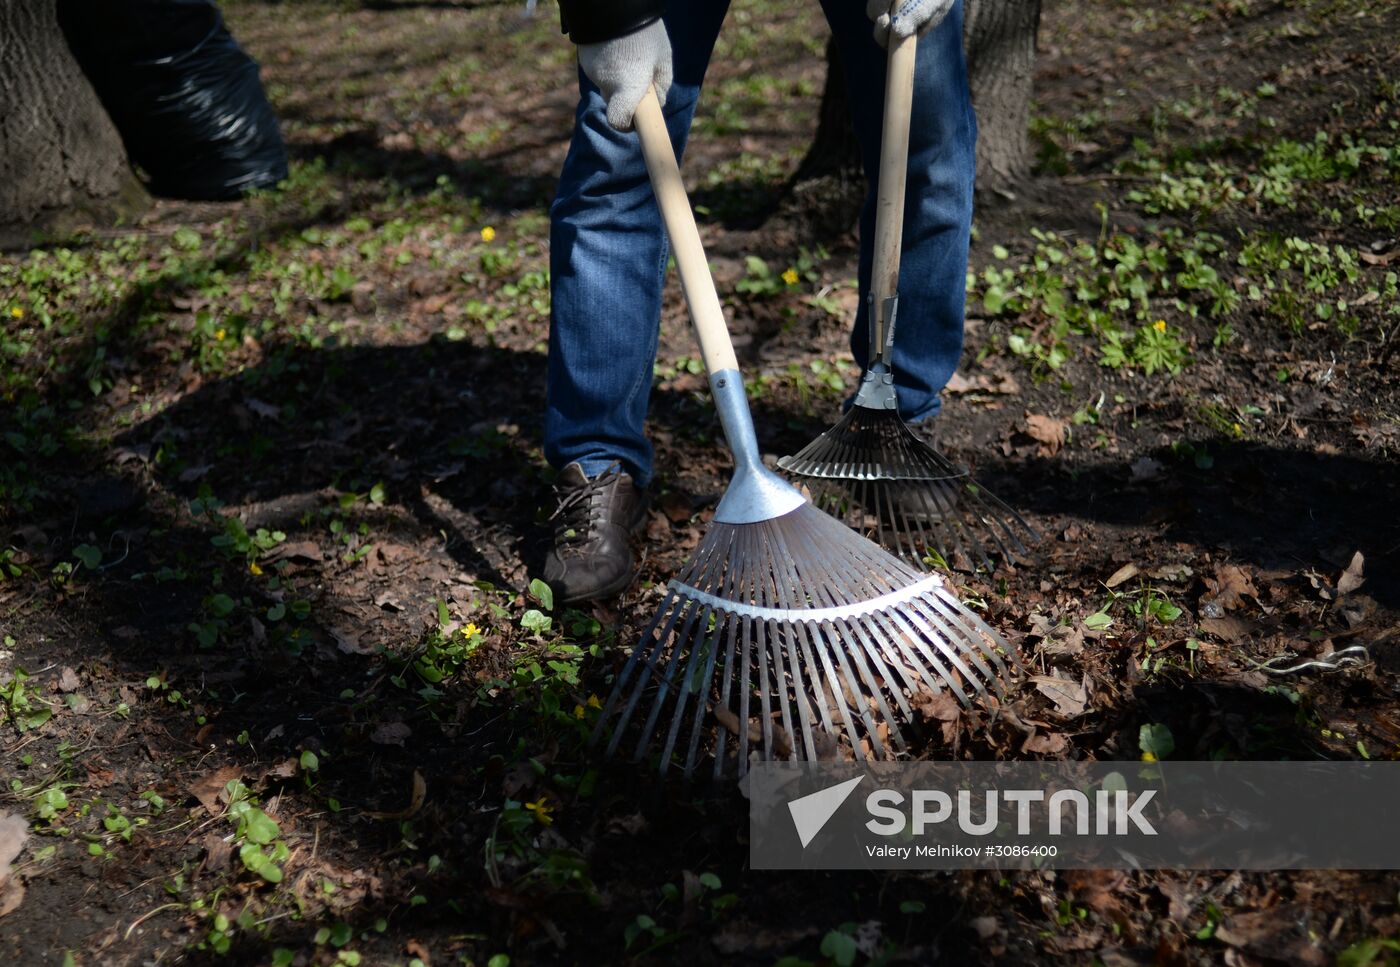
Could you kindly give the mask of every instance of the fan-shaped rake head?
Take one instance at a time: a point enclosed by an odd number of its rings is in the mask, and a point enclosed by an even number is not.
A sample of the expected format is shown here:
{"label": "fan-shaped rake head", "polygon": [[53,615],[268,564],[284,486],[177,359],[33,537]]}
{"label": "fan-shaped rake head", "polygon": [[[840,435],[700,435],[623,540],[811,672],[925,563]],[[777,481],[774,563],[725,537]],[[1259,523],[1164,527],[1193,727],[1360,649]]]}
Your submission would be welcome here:
{"label": "fan-shaped rake head", "polygon": [[1011,649],[982,619],[962,605],[938,576],[920,573],[805,502],[784,516],[749,524],[712,524],[691,562],[669,587],[659,610],[618,677],[595,733],[595,741],[612,731],[606,750],[611,755],[626,743],[639,761],[658,746],[661,773],[678,764],[688,777],[709,756],[716,778],[733,769],[743,776],[753,752],[766,759],[891,758],[907,748],[899,723],[912,720],[920,698],[947,688],[966,706],[992,692],[1001,695],[1009,672],[1003,654],[1019,665]]}
{"label": "fan-shaped rake head", "polygon": [[972,479],[967,469],[957,466],[916,435],[893,410],[880,410],[854,405],[842,419],[797,454],[779,459],[778,466],[809,488],[813,503],[916,565],[927,568],[933,552],[950,564],[964,554],[990,570],[994,553],[1010,561],[1028,556],[1026,539],[1034,543],[1040,537],[1019,514]]}

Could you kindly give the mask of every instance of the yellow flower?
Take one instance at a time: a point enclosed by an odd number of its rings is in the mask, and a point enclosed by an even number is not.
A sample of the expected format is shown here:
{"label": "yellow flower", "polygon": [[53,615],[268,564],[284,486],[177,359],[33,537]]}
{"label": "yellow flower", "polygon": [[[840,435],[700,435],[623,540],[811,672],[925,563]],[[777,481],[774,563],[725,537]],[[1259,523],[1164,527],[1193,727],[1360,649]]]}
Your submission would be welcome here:
{"label": "yellow flower", "polygon": [[551,825],[554,820],[552,816],[553,809],[543,797],[535,802],[525,804],[525,809],[533,814],[536,820],[545,826]]}
{"label": "yellow flower", "polygon": [[586,703],[589,708],[599,709],[602,707],[602,703],[599,697],[595,694],[591,694]]}
{"label": "yellow flower", "polygon": [[1159,333],[1163,333],[1166,331],[1167,327],[1165,320],[1158,319],[1153,325],[1153,329]]}
{"label": "yellow flower", "polygon": [[574,710],[574,718],[581,720],[585,717],[585,707],[581,704],[576,704]]}
{"label": "yellow flower", "polygon": [[250,562],[249,567],[250,573],[256,576],[261,576],[264,572],[256,562]]}
{"label": "yellow flower", "polygon": [[496,232],[494,228],[490,226],[486,226],[480,230],[480,236],[483,241],[488,243],[494,240],[496,236]]}
{"label": "yellow flower", "polygon": [[795,285],[799,280],[799,276],[795,269],[789,268],[783,272],[781,277],[787,285]]}
{"label": "yellow flower", "polygon": [[11,308],[10,313],[11,317],[15,319],[19,319],[23,318],[24,314],[23,308],[17,306]]}
{"label": "yellow flower", "polygon": [[1148,763],[1157,762],[1158,760],[1155,754],[1151,752],[1143,752],[1141,756],[1141,760]]}
{"label": "yellow flower", "polygon": [[1241,435],[1243,431],[1242,425],[1238,422],[1233,424],[1233,430],[1236,435]]}
{"label": "yellow flower", "polygon": [[222,341],[226,338],[226,330],[221,328],[222,329],[217,330],[215,334],[217,340]]}
{"label": "yellow flower", "polygon": [[460,631],[464,638],[469,638],[481,634],[481,629],[474,623],[469,623]]}

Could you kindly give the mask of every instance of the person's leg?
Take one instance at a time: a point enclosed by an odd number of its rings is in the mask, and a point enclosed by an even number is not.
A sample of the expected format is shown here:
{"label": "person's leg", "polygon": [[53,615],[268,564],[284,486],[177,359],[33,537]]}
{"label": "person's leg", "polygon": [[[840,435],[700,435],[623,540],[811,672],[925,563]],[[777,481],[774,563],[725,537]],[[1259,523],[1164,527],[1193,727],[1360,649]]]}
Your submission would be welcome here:
{"label": "person's leg", "polygon": [[[644,431],[657,344],[663,278],[669,251],[635,132],[618,132],[607,124],[604,101],[597,88],[579,71],[580,96],[573,137],[551,210],[551,321],[544,445],[547,459],[558,469],[577,461],[591,478],[618,461],[640,486],[646,486],[652,474],[652,450]],[[729,0],[672,0],[664,17],[673,47],[674,80],[664,110],[678,157],[683,151],[708,61]]]}
{"label": "person's leg", "polygon": [[[893,364],[901,416],[914,423],[938,414],[940,392],[956,368],[962,351],[966,272],[975,174],[976,123],[971,104],[962,40],[963,3],[959,1],[944,21],[919,40],[915,74],[898,307]],[[860,220],[859,309],[850,344],[857,364],[864,368],[868,363],[867,294],[870,280],[877,176],[882,124],[887,53],[874,41],[863,3],[821,0],[842,56],[864,168],[872,182]]]}

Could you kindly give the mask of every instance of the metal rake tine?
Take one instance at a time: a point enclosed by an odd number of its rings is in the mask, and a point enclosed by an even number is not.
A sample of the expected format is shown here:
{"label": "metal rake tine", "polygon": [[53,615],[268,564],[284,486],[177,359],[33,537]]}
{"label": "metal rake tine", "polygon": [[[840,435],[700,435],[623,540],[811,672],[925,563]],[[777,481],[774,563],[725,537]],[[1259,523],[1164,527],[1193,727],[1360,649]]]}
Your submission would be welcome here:
{"label": "metal rake tine", "polygon": [[[688,694],[693,690],[697,696],[697,707],[703,710],[706,700],[705,696],[713,673],[718,649],[714,633],[707,627],[714,614],[713,608],[704,608],[700,616],[696,636],[707,636],[703,648],[692,648],[687,667],[681,681],[677,687],[675,709],[661,757],[661,773],[667,770],[688,702]],[[705,670],[699,687],[694,687],[696,663],[704,654]],[[686,763],[685,774],[690,775],[690,765]]]}
{"label": "metal rake tine", "polygon": [[[593,742],[600,737],[632,673],[640,662],[644,676],[648,673],[655,675],[654,660],[658,658],[684,605],[684,600],[674,591],[669,591],[647,630],[634,648],[617,680],[595,728]],[[626,724],[645,686],[645,678],[640,676],[620,720],[617,724],[606,750],[606,755],[610,756],[615,753]],[[660,637],[653,638],[663,618],[667,615],[671,616]],[[640,659],[644,650],[651,652],[644,662]],[[643,642],[649,643],[650,648],[644,647]]]}
{"label": "metal rake tine", "polygon": [[[930,528],[936,535],[937,550],[946,562],[954,560],[954,550],[968,547],[969,540],[964,539],[962,521],[948,490],[946,481],[930,481],[925,487],[915,484],[910,485],[930,523]],[[969,535],[975,558],[990,570],[992,563],[974,532]]]}
{"label": "metal rake tine", "polygon": [[[815,588],[827,592],[826,581],[804,581],[803,576],[798,574],[794,565],[794,559],[781,532],[775,529],[772,537],[774,544],[774,560],[781,566],[783,579],[778,584],[783,589]],[[804,623],[789,621],[786,637],[795,639],[804,664],[809,668],[815,666],[806,640]],[[834,731],[829,709],[821,699],[821,688],[813,688],[812,695],[817,703],[824,730],[830,733]],[[785,601],[780,598],[779,607],[792,610],[796,603],[790,600]],[[806,534],[799,529],[793,536],[800,541]],[[824,606],[830,606],[829,597],[818,602]],[[816,558],[804,558],[815,563]]]}
{"label": "metal rake tine", "polygon": [[[858,700],[856,707],[877,758],[889,758],[887,751],[879,737],[877,726],[870,711],[870,700],[866,693],[875,700],[884,720],[890,724],[892,735],[898,734],[880,688],[869,676],[869,670],[859,647],[849,648],[843,629],[835,622],[824,622],[822,627],[848,684],[851,695]],[[853,672],[853,664],[858,669],[859,685],[857,681],[857,672]],[[866,686],[864,693],[858,685]],[[857,758],[861,757],[857,745]]]}
{"label": "metal rake tine", "polygon": [[969,494],[973,501],[989,509],[984,519],[989,518],[996,523],[1014,544],[1021,555],[1027,554],[1027,549],[1008,520],[1018,525],[1034,541],[1040,540],[1041,536],[1037,530],[1024,520],[1022,516],[998,497],[979,484],[970,481],[964,485],[964,492]]}
{"label": "metal rake tine", "polygon": [[[839,718],[858,760],[863,760],[859,747],[859,737],[850,716],[849,702],[842,682],[836,674],[822,636],[814,632],[806,621],[796,623],[805,642],[804,653],[815,653],[820,660],[820,666],[827,676],[821,692],[830,694],[830,702],[824,702],[824,708],[829,705]],[[823,714],[824,726],[831,735],[839,735],[829,715]]]}
{"label": "metal rake tine", "polygon": [[817,759],[812,728],[812,712],[808,699],[807,686],[799,667],[799,661],[795,644],[790,639],[790,628],[784,628],[782,634],[783,648],[787,661],[787,671],[791,686],[803,743],[806,751],[806,757],[810,762]]}
{"label": "metal rake tine", "polygon": [[[983,678],[994,681],[996,677],[976,649],[964,646],[974,643],[971,635],[964,630],[952,627],[939,615],[922,610],[913,602],[900,616],[923,631],[925,635],[974,688],[982,698],[986,698]],[[969,660],[981,674],[977,674],[967,665]]]}
{"label": "metal rake tine", "polygon": [[[946,614],[954,616],[965,624],[970,623],[972,628],[978,635],[977,639],[983,651],[1001,670],[1003,675],[1008,674],[1004,664],[992,643],[1003,642],[1002,638],[976,612],[965,607],[944,587],[932,595],[932,599],[937,607]],[[1014,664],[1019,668],[1020,662],[1015,650],[1008,648],[1008,654]]]}
{"label": "metal rake tine", "polygon": [[795,686],[789,686],[790,678],[783,663],[784,651],[781,632],[775,621],[765,620],[763,624],[767,641],[766,669],[773,671],[775,688],[772,693],[778,700],[781,722],[789,742],[789,759],[796,758],[798,735],[794,722],[793,706],[796,698],[790,700],[789,691],[795,692]]}
{"label": "metal rake tine", "polygon": [[896,643],[900,643],[900,635],[912,653],[914,667],[923,671],[927,679],[929,669],[936,673],[943,686],[952,690],[964,706],[971,707],[971,699],[963,690],[960,678],[954,676],[944,664],[941,656],[935,653],[917,630],[911,627],[897,608],[876,616]]}
{"label": "metal rake tine", "polygon": [[[875,612],[868,616],[868,625],[875,640],[883,646],[892,661],[897,657],[901,665],[918,675],[924,687],[936,694],[951,686],[956,691],[956,686],[942,665],[936,661],[932,668],[922,655],[916,652],[909,636],[894,628],[892,620],[885,614]],[[917,687],[910,688],[911,694],[917,693]]]}
{"label": "metal rake tine", "polygon": [[[716,710],[721,707],[728,709],[731,685],[734,675],[733,657],[735,644],[732,634],[732,626],[728,623],[732,615],[726,612],[713,613],[710,619],[716,623],[711,636],[711,661],[717,661],[719,651],[718,642],[722,642],[725,652],[723,680],[718,698],[711,696],[713,706]],[[694,759],[702,729],[707,703],[703,697],[697,702],[692,727],[692,735],[686,760],[687,776],[694,769]],[[721,726],[716,730],[714,778],[719,779],[722,775],[726,741],[725,729]],[[710,679],[713,694],[713,680]]]}
{"label": "metal rake tine", "polygon": [[[903,686],[890,672],[890,668],[871,639],[869,631],[863,622],[853,619],[846,619],[847,634],[855,636],[860,645],[852,652],[862,664],[866,655],[876,667],[878,679],[893,696],[904,717],[912,717],[912,711],[905,700],[903,692],[905,688],[912,693],[918,689],[918,683],[909,677],[907,668],[901,663],[894,663]],[[895,717],[884,702],[883,691],[876,690],[876,694],[882,704],[882,714],[891,722],[895,721]]]}
{"label": "metal rake tine", "polygon": [[[722,637],[725,643],[725,677],[719,702],[727,709],[729,705],[730,690],[735,675],[734,662],[736,618],[731,612],[716,619],[724,623]],[[715,757],[715,777],[719,778],[723,772],[726,738],[722,727],[716,736]],[[705,707],[702,703],[696,707],[689,759],[693,759],[702,726]],[[736,737],[736,744],[743,739],[746,747],[747,728],[741,699],[740,737]],[[741,749],[739,775],[744,775],[745,757]],[[747,662],[749,642],[745,636],[743,662]],[[741,668],[743,675],[747,677],[747,668],[745,663]]]}
{"label": "metal rake tine", "polygon": [[[753,641],[751,617],[746,615],[740,620],[731,615],[730,622],[736,622],[742,630],[743,649],[739,667],[740,678],[739,691],[739,720],[741,724],[740,734],[736,739],[738,758],[738,773],[741,778],[746,773],[750,739],[748,726],[750,695],[751,648]],[[725,683],[727,692],[728,678]]]}
{"label": "metal rake tine", "polygon": [[[633,762],[640,762],[645,753],[676,674],[677,669],[683,661],[679,656],[682,649],[691,642],[691,631],[703,608],[695,601],[687,599],[687,617],[680,634],[676,639],[667,663],[665,678],[660,681],[633,757]],[[690,647],[690,658],[694,661],[695,649]],[[661,772],[666,771],[666,764],[663,760]]]}
{"label": "metal rake tine", "polygon": [[[787,659],[785,673],[782,665],[775,663],[775,667],[780,671],[780,680],[785,677],[790,683],[798,720],[809,760],[816,759],[811,727],[811,711],[807,699],[805,683],[799,670],[790,631],[780,626],[776,629],[770,625],[770,635],[775,629],[779,633],[770,638],[771,646]],[[777,607],[789,610],[795,604],[789,599],[787,579],[781,569],[773,572],[773,586]],[[796,752],[797,733],[792,729],[794,724],[789,716],[786,698],[787,690],[786,685],[782,693],[783,701],[784,722]]]}

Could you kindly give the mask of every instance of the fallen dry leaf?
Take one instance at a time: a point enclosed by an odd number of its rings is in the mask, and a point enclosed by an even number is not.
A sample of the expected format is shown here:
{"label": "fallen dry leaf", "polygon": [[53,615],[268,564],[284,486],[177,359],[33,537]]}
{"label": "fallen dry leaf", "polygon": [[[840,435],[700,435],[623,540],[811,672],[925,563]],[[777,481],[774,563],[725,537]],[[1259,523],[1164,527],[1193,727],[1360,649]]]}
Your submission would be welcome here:
{"label": "fallen dry leaf", "polygon": [[222,767],[193,782],[187,789],[188,793],[196,797],[210,815],[216,815],[220,812],[219,805],[223,798],[225,788],[229,782],[242,778],[242,769],[237,766],[231,765]]}
{"label": "fallen dry leaf", "polygon": [[1069,745],[1068,735],[1055,731],[1054,733],[1035,733],[1028,737],[1021,746],[1022,753],[1029,753],[1047,755],[1057,755],[1064,751]]}
{"label": "fallen dry leaf", "polygon": [[370,735],[370,741],[376,744],[403,746],[406,739],[410,737],[412,733],[410,728],[407,724],[400,722],[389,722],[379,725]]}
{"label": "fallen dry leaf", "polygon": [[1248,621],[1232,615],[1224,615],[1220,617],[1205,617],[1200,619],[1199,626],[1203,632],[1227,642],[1234,643],[1238,641],[1250,632],[1252,626]]}
{"label": "fallen dry leaf", "polygon": [[4,885],[10,874],[10,866],[21,852],[28,837],[28,825],[23,817],[6,813],[0,813],[0,886]]}
{"label": "fallen dry leaf", "polygon": [[1130,885],[1125,872],[1121,870],[1075,870],[1065,872],[1066,883],[1081,901],[1098,914],[1113,922],[1126,922],[1127,916],[1122,903],[1114,894]]}
{"label": "fallen dry leaf", "polygon": [[999,928],[998,919],[994,916],[984,916],[971,919],[968,924],[981,939],[985,940],[990,938],[996,934]]}
{"label": "fallen dry leaf", "polygon": [[311,562],[319,562],[324,558],[319,546],[314,541],[297,541],[280,544],[267,555],[264,560],[274,562],[286,559],[299,559]]}
{"label": "fallen dry leaf", "polygon": [[1105,582],[1105,586],[1109,588],[1113,588],[1141,573],[1137,565],[1130,562],[1117,569]]}
{"label": "fallen dry leaf", "polygon": [[62,668],[57,685],[58,692],[68,693],[76,691],[80,686],[80,681],[74,669],[70,667],[66,666]]}
{"label": "fallen dry leaf", "polygon": [[913,707],[925,721],[939,721],[942,738],[945,745],[953,745],[958,736],[959,728],[963,713],[961,706],[947,690],[937,693],[922,691],[913,695],[911,703]]}
{"label": "fallen dry leaf", "polygon": [[1147,572],[1149,577],[1159,580],[1178,582],[1183,581],[1194,575],[1193,569],[1188,565],[1181,563],[1163,565],[1152,569]]}
{"label": "fallen dry leaf", "polygon": [[1390,251],[1379,255],[1363,250],[1358,253],[1361,260],[1368,265],[1377,266],[1388,266],[1393,262],[1400,259],[1400,249],[1394,249]]}
{"label": "fallen dry leaf", "polygon": [[367,655],[374,654],[378,649],[376,645],[364,643],[359,632],[340,629],[331,629],[331,634],[335,638],[338,648],[342,653],[349,654]]}
{"label": "fallen dry leaf", "polygon": [[279,406],[271,404],[252,398],[248,398],[245,402],[246,407],[253,413],[258,416],[263,418],[275,420],[279,419],[281,410]]}
{"label": "fallen dry leaf", "polygon": [[516,799],[521,798],[521,793],[535,785],[538,780],[539,776],[534,767],[530,761],[518,762],[505,772],[502,779],[502,788],[506,798]]}
{"label": "fallen dry leaf", "polygon": [[1041,414],[1028,414],[1026,420],[1026,433],[1041,444],[1041,452],[1045,455],[1054,455],[1062,448],[1066,440],[1067,421]]}
{"label": "fallen dry leaf", "polygon": [[1258,593],[1251,576],[1242,568],[1235,565],[1224,564],[1218,566],[1213,578],[1203,578],[1209,592],[1201,597],[1202,613],[1209,617],[1221,617],[1224,612],[1240,607],[1245,597],[1252,597],[1257,599]]}
{"label": "fallen dry leaf", "polygon": [[1055,705],[1055,712],[1065,718],[1073,718],[1084,713],[1087,705],[1087,689],[1084,683],[1078,683],[1060,676],[1058,669],[1053,676],[1031,676],[1030,681],[1034,683],[1037,690],[1050,699]]}
{"label": "fallen dry leaf", "polygon": [[231,844],[220,835],[212,832],[205,835],[200,844],[205,852],[205,862],[204,867],[206,871],[215,872],[222,871],[228,867],[231,853]]}
{"label": "fallen dry leaf", "polygon": [[411,797],[408,805],[403,810],[382,812],[378,811],[367,811],[366,815],[373,819],[380,820],[396,821],[409,819],[420,811],[426,799],[426,782],[420,772],[415,769],[412,775]]}
{"label": "fallen dry leaf", "polygon": [[294,777],[298,770],[298,760],[294,758],[287,758],[265,770],[260,778],[264,781],[270,778],[288,779]]}
{"label": "fallen dry leaf", "polygon": [[1337,592],[1339,596],[1349,594],[1361,587],[1364,583],[1365,579],[1363,575],[1364,563],[1364,558],[1361,552],[1356,551],[1350,563],[1342,573],[1337,583]]}
{"label": "fallen dry leaf", "polygon": [[1165,469],[1164,464],[1152,457],[1144,456],[1135,460],[1130,466],[1131,481],[1137,482],[1151,480],[1161,476]]}
{"label": "fallen dry leaf", "polygon": [[[792,754],[791,738],[785,729],[775,723],[772,728],[773,753],[781,758],[786,758]],[[740,727],[737,715],[731,710],[722,706],[716,706],[714,710],[715,717],[723,727],[736,737],[740,735]],[[747,738],[750,745],[761,746],[763,739],[762,718],[751,718],[747,727]]]}
{"label": "fallen dry leaf", "polygon": [[688,521],[692,514],[693,503],[689,496],[678,491],[673,490],[666,493],[658,500],[658,506],[668,519],[673,523],[679,524]]}

